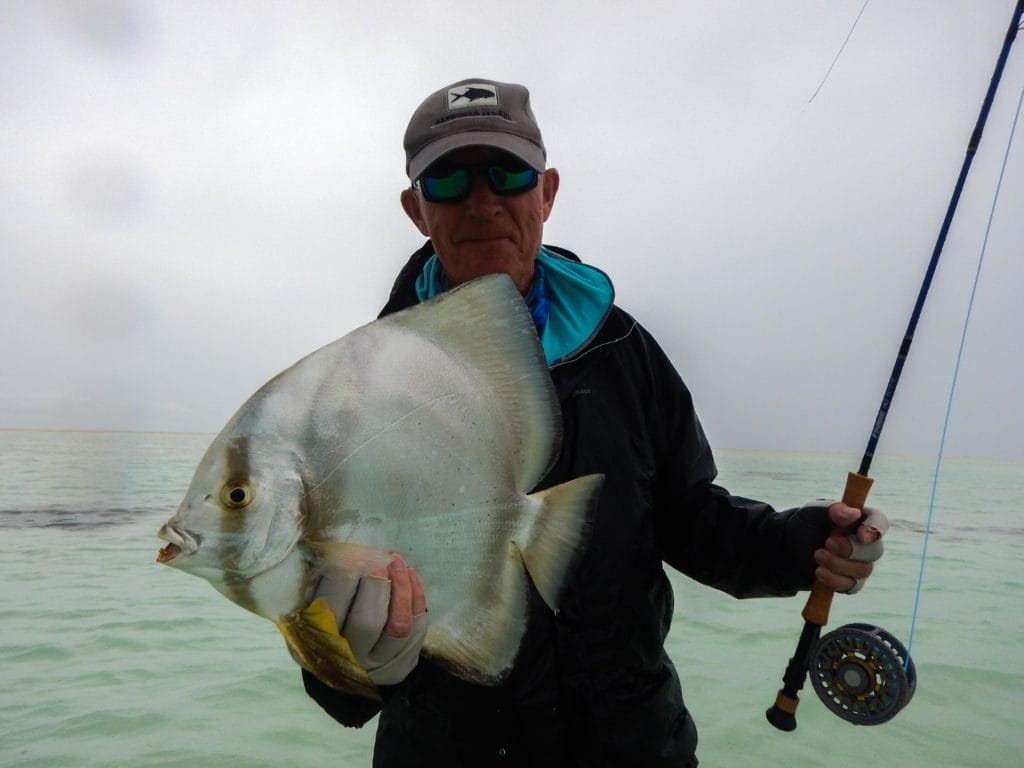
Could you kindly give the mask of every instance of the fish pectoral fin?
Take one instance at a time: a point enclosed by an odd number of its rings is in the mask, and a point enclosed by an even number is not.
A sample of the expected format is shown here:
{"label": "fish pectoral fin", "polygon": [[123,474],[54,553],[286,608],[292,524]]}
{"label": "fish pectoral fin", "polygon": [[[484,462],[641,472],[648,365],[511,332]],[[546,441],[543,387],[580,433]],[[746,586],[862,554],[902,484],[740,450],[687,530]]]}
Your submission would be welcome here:
{"label": "fish pectoral fin", "polygon": [[380,701],[381,697],[379,691],[365,670],[355,658],[348,640],[338,632],[336,619],[323,598],[317,598],[307,608],[293,613],[275,623],[284,638],[288,648],[294,659],[323,682],[339,691]]}
{"label": "fish pectoral fin", "polygon": [[376,568],[385,567],[393,560],[393,553],[381,549],[349,542],[316,541],[307,543],[308,548],[329,565],[351,574],[361,575],[365,574]]}

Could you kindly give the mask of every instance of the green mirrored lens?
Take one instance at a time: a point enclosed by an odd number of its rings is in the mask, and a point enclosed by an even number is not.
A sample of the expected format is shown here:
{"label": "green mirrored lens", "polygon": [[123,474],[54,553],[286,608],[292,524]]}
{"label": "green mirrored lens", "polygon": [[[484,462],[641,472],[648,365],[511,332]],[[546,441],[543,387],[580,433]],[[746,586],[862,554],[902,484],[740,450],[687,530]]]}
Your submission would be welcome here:
{"label": "green mirrored lens", "polygon": [[527,189],[535,183],[536,171],[531,168],[527,168],[523,170],[511,170],[498,166],[492,166],[487,169],[488,178],[492,189],[497,193],[515,192]]}
{"label": "green mirrored lens", "polygon": [[422,189],[428,200],[441,201],[458,199],[468,194],[471,179],[469,171],[465,169],[457,169],[443,176],[425,175],[421,178]]}

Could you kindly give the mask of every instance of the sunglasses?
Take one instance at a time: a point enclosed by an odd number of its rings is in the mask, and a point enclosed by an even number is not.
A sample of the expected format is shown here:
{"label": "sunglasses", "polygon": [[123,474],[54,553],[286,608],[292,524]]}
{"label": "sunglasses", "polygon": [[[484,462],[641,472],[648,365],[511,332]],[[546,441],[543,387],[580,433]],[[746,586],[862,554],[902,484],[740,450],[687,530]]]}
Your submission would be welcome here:
{"label": "sunglasses", "polygon": [[470,165],[439,164],[428,169],[413,183],[413,187],[421,191],[425,199],[434,203],[456,203],[468,198],[472,188],[474,176],[483,175],[489,187],[496,195],[509,196],[520,194],[536,187],[540,173],[522,162],[511,158],[487,164]]}

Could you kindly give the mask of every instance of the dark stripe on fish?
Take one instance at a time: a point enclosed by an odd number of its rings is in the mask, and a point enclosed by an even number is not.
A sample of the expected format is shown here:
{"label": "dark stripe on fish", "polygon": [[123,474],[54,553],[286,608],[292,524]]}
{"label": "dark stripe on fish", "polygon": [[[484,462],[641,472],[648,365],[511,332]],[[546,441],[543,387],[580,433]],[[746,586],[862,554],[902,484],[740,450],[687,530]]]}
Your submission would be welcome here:
{"label": "dark stripe on fish", "polygon": [[[237,484],[245,484],[251,488],[251,468],[249,460],[250,437],[242,435],[228,442],[225,448],[228,479],[221,492]],[[221,516],[221,531],[225,541],[244,541],[247,516],[249,506],[239,509],[228,508],[222,497],[219,502],[226,512]],[[253,612],[257,612],[257,604],[248,580],[233,583],[229,580],[227,585],[231,593],[231,599],[242,607]],[[241,552],[231,547],[225,551],[225,571],[232,571],[237,565]]]}

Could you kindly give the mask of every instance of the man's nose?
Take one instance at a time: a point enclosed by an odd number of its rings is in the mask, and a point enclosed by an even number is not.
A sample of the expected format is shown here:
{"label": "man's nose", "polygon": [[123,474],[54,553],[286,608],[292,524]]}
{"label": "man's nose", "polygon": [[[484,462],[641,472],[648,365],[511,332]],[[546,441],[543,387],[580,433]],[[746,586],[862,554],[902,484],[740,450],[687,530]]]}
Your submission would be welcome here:
{"label": "man's nose", "polygon": [[470,190],[466,202],[468,206],[482,210],[492,210],[500,207],[501,197],[492,190],[489,183],[484,169],[474,169],[472,173]]}

